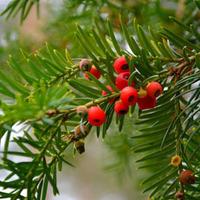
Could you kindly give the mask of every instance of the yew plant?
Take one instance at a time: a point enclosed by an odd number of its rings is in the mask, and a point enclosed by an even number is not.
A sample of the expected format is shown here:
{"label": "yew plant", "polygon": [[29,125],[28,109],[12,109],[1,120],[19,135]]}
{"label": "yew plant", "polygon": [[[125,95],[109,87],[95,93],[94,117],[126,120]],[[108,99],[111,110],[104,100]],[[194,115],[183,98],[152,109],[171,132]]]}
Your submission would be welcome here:
{"label": "yew plant", "polygon": [[[0,92],[1,96],[0,137],[6,137],[0,165],[1,170],[6,170],[8,175],[0,183],[0,187],[4,189],[0,191],[0,198],[15,200],[20,199],[37,200],[45,200],[48,186],[51,186],[55,195],[59,193],[57,186],[57,174],[64,164],[73,165],[65,159],[66,149],[71,145],[77,153],[83,153],[88,148],[84,146],[88,135],[96,133],[98,139],[105,138],[112,122],[118,126],[120,133],[126,125],[124,120],[126,117],[133,118],[133,129],[129,136],[134,142],[132,148],[138,159],[136,164],[141,171],[148,170],[150,174],[142,183],[143,190],[149,194],[149,199],[155,200],[184,199],[200,199],[199,179],[200,173],[199,163],[200,159],[199,151],[200,133],[200,48],[199,43],[200,39],[198,23],[185,23],[173,17],[171,19],[181,31],[182,35],[164,27],[157,31],[153,27],[145,28],[134,19],[127,21],[120,15],[120,32],[124,46],[116,36],[116,32],[110,20],[97,20],[94,26],[90,29],[77,25],[76,36],[86,56],[80,58],[73,58],[68,50],[55,50],[49,45],[31,54],[21,51],[21,57],[17,59],[10,55],[8,62],[9,74],[7,70],[0,70]],[[3,14],[12,15],[13,5],[19,6],[17,12],[21,11],[22,21],[26,18],[32,5],[40,1],[12,1]],[[15,124],[22,124],[23,137],[12,132]],[[19,162],[10,159],[10,155],[22,157],[29,161]],[[10,149],[10,142],[17,144],[18,150],[14,151]],[[195,7],[198,11],[199,2],[195,1]],[[11,135],[14,135],[11,142]]]}

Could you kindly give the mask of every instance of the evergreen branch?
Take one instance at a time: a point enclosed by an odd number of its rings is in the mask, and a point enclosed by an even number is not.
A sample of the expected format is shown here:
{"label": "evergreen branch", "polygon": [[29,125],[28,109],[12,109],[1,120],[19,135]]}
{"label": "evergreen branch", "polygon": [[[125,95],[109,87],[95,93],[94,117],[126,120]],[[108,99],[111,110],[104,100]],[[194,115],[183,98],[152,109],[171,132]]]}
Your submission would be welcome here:
{"label": "evergreen branch", "polygon": [[[62,156],[61,155],[72,142],[73,141],[70,141],[67,143],[66,144],[63,148],[64,149],[60,150],[60,152],[55,156],[54,156],[49,164],[49,168],[50,167],[54,164],[55,164],[56,160],[58,157],[58,156]],[[36,192],[37,188],[38,185],[42,179],[44,179],[45,174],[43,174],[45,173],[41,174],[37,181],[38,183],[38,184],[34,184],[36,185],[31,189],[31,193],[35,194],[37,191]]]}
{"label": "evergreen branch", "polygon": [[[71,58],[51,49],[40,51],[34,57],[25,58],[29,68],[26,73],[21,73],[23,67],[19,66],[11,59],[11,66],[23,80],[16,81],[0,72],[1,79],[0,83],[7,86],[13,94],[15,102],[11,105],[2,102],[2,108],[4,115],[0,117],[2,129],[11,130],[12,125],[19,121],[26,121],[34,131],[34,139],[27,133],[25,138],[21,137],[14,139],[23,152],[10,152],[6,142],[5,149],[4,168],[12,172],[7,179],[11,178],[14,174],[18,175],[20,182],[19,186],[13,186],[15,182],[5,182],[5,187],[14,188],[15,196],[11,195],[14,200],[20,197],[23,190],[27,187],[27,199],[35,198],[38,189],[44,180],[46,189],[48,182],[52,185],[54,193],[58,193],[54,173],[56,173],[56,166],[66,147],[74,141],[87,137],[75,138],[74,126],[81,124],[89,126],[85,116],[77,117],[77,108],[81,105],[87,108],[99,104],[106,114],[107,121],[101,128],[97,126],[97,137],[101,132],[104,138],[113,118],[114,105],[106,103],[113,98],[117,99],[120,95],[119,90],[114,86],[114,93],[110,92],[104,84],[114,85],[115,74],[112,66],[114,59],[122,55],[126,57],[131,72],[129,83],[134,80],[136,89],[145,88],[149,81],[157,80],[163,85],[164,93],[159,97],[155,108],[142,111],[134,110],[139,115],[134,127],[139,131],[133,136],[135,140],[132,147],[139,156],[137,162],[140,168],[148,168],[153,174],[143,182],[144,192],[151,191],[150,196],[160,199],[172,198],[177,190],[181,190],[187,196],[198,197],[196,185],[190,187],[180,184],[178,176],[183,168],[195,168],[200,158],[197,154],[199,146],[195,138],[193,127],[199,127],[199,107],[199,88],[193,88],[193,84],[199,82],[199,58],[198,45],[166,29],[158,35],[152,31],[147,32],[139,25],[134,22],[135,33],[130,32],[126,26],[122,26],[123,31],[126,41],[132,52],[127,52],[120,47],[112,25],[108,23],[104,30],[105,35],[100,34],[101,30],[91,32],[85,31],[78,26],[78,37],[83,48],[91,58],[93,63],[102,74],[104,79],[98,80],[88,73],[89,81],[73,75],[79,74],[79,66],[73,63]],[[21,165],[6,159],[9,154],[33,157],[26,170],[27,173],[23,174]],[[168,163],[175,152],[182,158],[182,164],[175,168]],[[124,124],[124,117],[117,117],[120,132]],[[62,138],[63,132],[67,132],[67,144],[63,144]],[[35,154],[25,146],[29,145],[40,153]],[[102,97],[101,90],[109,91],[109,95]],[[194,92],[191,99],[186,99],[184,95]],[[69,84],[64,89],[62,79]],[[15,98],[14,91],[22,93]],[[46,160],[47,156],[51,158],[50,164]],[[190,159],[196,155],[196,159],[188,161]],[[188,143],[185,149],[184,140]],[[35,72],[33,77],[29,71]],[[29,96],[30,88],[34,88]],[[5,89],[2,94],[8,94]],[[172,47],[168,41],[172,42]],[[24,86],[24,82],[29,85]]]}
{"label": "evergreen branch", "polygon": [[[96,99],[87,103],[81,106],[84,106],[88,108],[92,106],[98,105],[104,102],[107,102],[111,99],[117,97],[119,97],[120,94],[118,93],[112,93],[114,94],[98,99]],[[76,107],[68,110],[58,110],[57,109],[56,114],[62,114],[67,115],[75,113],[77,110],[77,109],[79,106]]]}
{"label": "evergreen branch", "polygon": [[38,164],[44,156],[49,146],[52,142],[52,141],[57,133],[57,131],[60,127],[62,123],[62,121],[60,121],[58,125],[56,130],[51,133],[47,141],[46,142],[46,143],[42,149],[39,153],[37,157],[35,157],[34,161],[33,159],[33,164],[31,168],[29,170],[26,176],[25,177],[24,182],[21,186],[21,188],[12,199],[15,200],[17,200],[21,193],[25,187],[26,185],[26,181],[32,179],[34,175],[34,173],[38,165]]}
{"label": "evergreen branch", "polygon": [[74,66],[72,70],[70,69],[66,72],[65,72],[62,74],[58,76],[54,79],[51,81],[50,80],[50,84],[54,84],[60,80],[61,78],[63,81],[67,81],[74,76],[80,71],[79,66]]}

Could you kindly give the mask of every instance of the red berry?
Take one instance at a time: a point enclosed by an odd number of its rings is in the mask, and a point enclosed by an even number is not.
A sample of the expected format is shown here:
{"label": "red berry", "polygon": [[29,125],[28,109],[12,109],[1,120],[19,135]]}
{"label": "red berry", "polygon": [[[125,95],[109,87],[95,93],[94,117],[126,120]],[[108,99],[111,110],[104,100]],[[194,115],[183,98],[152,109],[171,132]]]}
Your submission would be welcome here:
{"label": "red berry", "polygon": [[[101,73],[93,64],[91,68],[89,71],[90,73],[98,79],[100,78],[101,74]],[[84,75],[86,79],[90,79],[89,78],[88,74],[85,73]]]}
{"label": "red berry", "polygon": [[117,73],[119,74],[123,72],[129,72],[129,67],[125,57],[123,56],[121,57],[120,57],[115,60],[113,65],[116,72]]}
{"label": "red berry", "polygon": [[146,88],[148,96],[153,97],[151,98],[156,97],[157,97],[161,94],[163,90],[161,84],[157,82],[152,82],[148,84]]}
{"label": "red berry", "polygon": [[120,101],[116,101],[114,107],[115,112],[119,115],[122,115],[127,113],[129,108],[128,105],[124,104],[123,102],[119,100]]}
{"label": "red berry", "polygon": [[192,171],[190,170],[185,170],[181,171],[179,179],[182,184],[194,184],[195,182],[195,176],[194,176]]}
{"label": "red berry", "polygon": [[130,105],[134,105],[137,101],[138,94],[136,89],[130,86],[127,87],[123,88],[125,89],[122,89],[120,96],[121,101],[125,104],[129,106]]}
{"label": "red berry", "polygon": [[[130,72],[124,72],[122,73],[121,73],[116,77],[115,84],[118,89],[121,90],[126,87],[128,86],[128,81],[130,74]],[[131,85],[132,86],[134,87],[135,83],[133,81]]]}
{"label": "red berry", "polygon": [[88,111],[88,121],[91,125],[96,126],[101,126],[106,120],[106,114],[100,107],[96,106],[93,106],[89,108]]}
{"label": "red berry", "polygon": [[147,95],[148,96],[145,96],[137,99],[139,100],[137,101],[138,103],[139,109],[141,110],[154,108],[156,105],[156,101],[155,97],[153,98]]}
{"label": "red berry", "polygon": [[[110,85],[107,85],[106,87],[111,93],[114,92],[114,91]],[[102,92],[102,96],[106,96],[107,94],[107,92],[103,90]],[[113,103],[115,100],[115,98],[113,98],[109,100],[109,103]]]}

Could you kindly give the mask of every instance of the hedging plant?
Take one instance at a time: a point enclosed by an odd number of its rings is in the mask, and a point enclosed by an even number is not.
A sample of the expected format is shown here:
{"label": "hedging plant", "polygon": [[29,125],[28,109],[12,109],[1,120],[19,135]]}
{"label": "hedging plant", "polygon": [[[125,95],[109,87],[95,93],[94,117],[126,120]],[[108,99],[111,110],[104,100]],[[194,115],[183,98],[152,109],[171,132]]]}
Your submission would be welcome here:
{"label": "hedging plant", "polygon": [[[6,138],[2,155],[1,169],[6,170],[8,174],[5,179],[0,181],[0,186],[10,191],[2,190],[0,198],[19,199],[46,199],[47,188],[50,184],[55,195],[59,193],[57,186],[57,171],[62,169],[63,162],[72,166],[65,158],[65,150],[71,145],[80,153],[86,151],[84,142],[93,129],[97,132],[97,137],[105,137],[112,121],[116,121],[120,132],[125,125],[124,118],[129,115],[137,118],[132,135],[135,144],[132,148],[139,158],[137,164],[139,168],[149,170],[152,174],[142,182],[144,192],[148,192],[150,199],[200,199],[199,184],[199,162],[200,102],[200,51],[199,42],[200,38],[193,26],[184,24],[180,21],[174,20],[180,27],[185,34],[181,36],[164,27],[158,32],[151,28],[145,29],[134,20],[128,23],[133,23],[133,29],[128,29],[122,18],[120,25],[124,39],[129,47],[130,51],[120,46],[109,19],[106,25],[98,21],[91,31],[78,26],[76,34],[81,46],[85,51],[85,58],[76,59],[72,58],[67,50],[64,52],[53,49],[48,45],[44,48],[31,55],[22,52],[23,60],[26,64],[21,66],[20,61],[10,56],[8,63],[9,69],[16,76],[8,76],[5,71],[0,71],[1,108],[3,113],[0,117],[1,136]],[[10,138],[13,133],[13,127],[16,123],[23,125],[23,136],[14,135],[13,141],[21,150],[10,151]],[[20,156],[30,159],[25,162],[16,162],[10,159],[9,155]],[[192,35],[195,42],[191,42],[187,35]]]}

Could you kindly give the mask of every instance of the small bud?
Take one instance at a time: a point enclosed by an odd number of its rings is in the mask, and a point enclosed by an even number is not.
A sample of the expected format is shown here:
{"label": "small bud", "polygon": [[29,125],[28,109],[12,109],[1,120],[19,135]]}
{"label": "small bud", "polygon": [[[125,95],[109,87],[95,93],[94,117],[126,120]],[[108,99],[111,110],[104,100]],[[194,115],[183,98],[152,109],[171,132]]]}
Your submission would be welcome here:
{"label": "small bud", "polygon": [[76,127],[75,126],[74,133],[76,139],[85,137],[88,133],[89,131],[87,127],[88,126],[82,125],[80,125]]}
{"label": "small bud", "polygon": [[49,110],[45,113],[50,117],[51,117],[56,114],[58,113],[58,111],[54,109],[50,109],[52,110]]}
{"label": "small bud", "polygon": [[194,176],[192,171],[190,170],[185,170],[181,171],[179,179],[181,183],[185,185],[188,184],[194,184],[195,182],[195,176]]}
{"label": "small bud", "polygon": [[174,167],[178,167],[181,163],[181,157],[178,155],[176,155],[172,157],[171,160],[171,165],[176,166]]}
{"label": "small bud", "polygon": [[177,191],[175,195],[176,199],[180,200],[184,200],[184,193],[180,191],[178,191],[178,193]]}
{"label": "small bud", "polygon": [[82,115],[83,115],[87,114],[88,110],[89,109],[85,106],[78,106],[76,109],[77,114]]}
{"label": "small bud", "polygon": [[87,59],[82,59],[79,64],[80,69],[83,71],[90,71],[91,67],[92,67],[92,63]]}
{"label": "small bud", "polygon": [[85,148],[84,141],[78,140],[80,141],[76,141],[74,144],[76,149],[79,153],[80,154],[84,153],[85,152]]}

